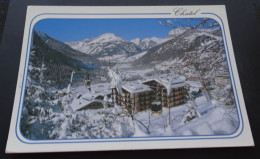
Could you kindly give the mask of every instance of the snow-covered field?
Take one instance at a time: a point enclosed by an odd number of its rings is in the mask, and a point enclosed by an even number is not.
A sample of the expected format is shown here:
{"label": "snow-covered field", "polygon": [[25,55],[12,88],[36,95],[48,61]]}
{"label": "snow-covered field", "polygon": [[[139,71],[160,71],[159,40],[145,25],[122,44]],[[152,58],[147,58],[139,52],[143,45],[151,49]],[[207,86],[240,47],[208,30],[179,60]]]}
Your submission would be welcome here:
{"label": "snow-covered field", "polygon": [[198,104],[198,110],[202,117],[197,118],[186,124],[183,124],[183,121],[187,107],[188,104],[181,105],[170,109],[170,132],[169,129],[169,123],[168,125],[169,117],[169,109],[164,109],[161,116],[155,116],[151,115],[151,111],[149,110],[144,111],[137,114],[137,120],[143,123],[138,125],[142,131],[148,134],[147,127],[149,131],[149,136],[172,136],[195,135],[206,135],[229,134],[233,132],[237,129],[238,125],[238,119],[236,109],[233,107],[228,107],[220,103],[213,104],[207,103],[205,96],[202,96],[196,99],[196,103]]}

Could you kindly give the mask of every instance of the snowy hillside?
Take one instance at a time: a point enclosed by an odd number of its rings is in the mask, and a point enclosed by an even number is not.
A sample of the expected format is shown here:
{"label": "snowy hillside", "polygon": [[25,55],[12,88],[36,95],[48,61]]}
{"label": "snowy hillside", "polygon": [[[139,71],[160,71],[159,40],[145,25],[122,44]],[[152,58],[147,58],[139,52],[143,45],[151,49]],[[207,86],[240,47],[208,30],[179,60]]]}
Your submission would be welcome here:
{"label": "snowy hillside", "polygon": [[221,103],[211,104],[207,103],[205,97],[201,97],[195,100],[198,105],[199,105],[198,110],[201,115],[201,117],[194,119],[190,122],[185,124],[183,122],[188,105],[184,105],[170,109],[171,123],[169,127],[167,120],[169,113],[167,109],[163,110],[162,115],[160,116],[152,116],[150,110],[142,112],[137,115],[137,120],[143,124],[138,124],[142,131],[147,133],[151,136],[178,136],[183,135],[181,136],[191,135],[195,136],[200,135],[211,135],[228,134],[232,133],[237,129],[238,125],[238,119],[236,111],[231,107],[227,107]]}
{"label": "snowy hillside", "polygon": [[183,28],[179,27],[181,28],[175,28],[169,31],[169,32],[166,38],[171,39],[173,39],[182,34],[186,31],[190,29],[191,28]]}
{"label": "snowy hillside", "polygon": [[[79,94],[85,96],[89,94],[85,87],[73,87],[71,94],[71,96],[64,96],[62,102],[62,107],[58,105],[57,95],[48,90],[44,90],[39,84],[37,93],[31,94],[32,87],[29,87],[28,92],[28,96],[26,96],[26,104],[23,110],[22,127],[22,131],[25,136],[30,139],[52,139],[103,138],[118,138],[163,136],[210,135],[229,134],[235,131],[238,126],[238,119],[236,109],[232,106],[227,106],[222,103],[209,104],[206,100],[204,95],[196,99],[197,108],[201,116],[193,119],[187,123],[183,124],[183,120],[188,115],[187,111],[189,107],[189,103],[176,107],[170,108],[170,126],[168,123],[169,113],[169,109],[163,109],[161,115],[154,115],[150,109],[135,114],[135,118],[131,118],[130,116],[122,107],[118,106],[108,108],[106,107],[99,109],[90,109],[79,111],[73,111],[71,107],[72,107]],[[97,85],[93,85],[93,91],[99,91],[108,89],[109,84],[101,84]],[[42,103],[43,98],[38,96],[43,93],[48,94],[54,97],[45,99],[44,106]],[[35,103],[29,106],[28,102]]]}
{"label": "snowy hillside", "polygon": [[141,41],[141,39],[140,38],[136,38],[129,41],[137,45],[140,45]]}
{"label": "snowy hillside", "polygon": [[[47,35],[41,33],[41,34],[34,32],[33,35],[33,46],[31,50],[31,53],[29,69],[31,75],[31,79],[37,81],[39,80],[39,70],[34,68],[41,67],[42,62],[46,69],[44,72],[44,80],[49,82],[50,86],[58,88],[63,88],[67,85],[70,78],[70,74],[72,71],[76,71],[74,81],[80,81],[84,79],[86,73],[90,70],[92,70],[97,67],[95,66],[81,61],[87,61],[83,59],[77,60],[82,57],[88,58],[84,54],[80,53],[78,54],[69,52],[71,50],[67,50],[68,52],[59,52],[64,48],[52,49],[57,47],[64,46],[62,45],[54,45],[54,44],[50,46],[51,41]],[[43,41],[43,37],[50,42]],[[86,60],[89,61],[89,59]]]}
{"label": "snowy hillside", "polygon": [[[220,56],[224,55],[222,38],[213,34],[204,31],[198,30],[189,30],[182,34],[176,38],[170,40],[147,51],[147,54],[135,62],[141,65],[148,65],[157,61],[157,62],[164,61],[173,60],[176,58],[182,58],[186,55],[190,55],[194,52],[198,52],[197,55],[203,57],[208,56],[204,54],[208,54],[211,52],[207,50],[211,48],[213,52],[218,54]],[[186,60],[186,57],[185,59],[182,60]]]}
{"label": "snowy hillside", "polygon": [[139,38],[134,39],[129,42],[131,42],[135,43],[138,46],[143,50],[146,50],[151,48],[168,40],[170,39],[156,38],[158,37],[153,37],[151,38],[146,38],[142,40]]}
{"label": "snowy hillside", "polygon": [[[200,74],[201,78],[204,82],[206,89],[209,90],[211,98],[227,102],[232,105],[233,97],[232,93],[226,93],[231,91],[230,80],[228,77],[228,70],[222,37],[215,33],[219,31],[219,29],[213,29],[215,30],[207,29],[195,29],[193,30],[189,30],[180,35],[174,39],[170,40],[147,51],[147,53],[134,61],[133,62],[132,66],[138,68],[138,69],[153,68],[166,72],[173,72],[178,75],[188,77],[192,74]],[[220,78],[220,81],[217,79]]]}
{"label": "snowy hillside", "polygon": [[71,47],[64,43],[60,41],[54,39],[50,37],[46,34],[43,33],[38,30],[34,30],[34,33],[37,34],[48,47],[61,53],[68,57],[87,63],[98,63],[99,61],[99,60],[81,52],[73,49]]}
{"label": "snowy hillside", "polygon": [[131,56],[123,60],[123,62],[132,62],[140,58],[146,54],[148,52],[146,51],[139,53],[133,56]]}

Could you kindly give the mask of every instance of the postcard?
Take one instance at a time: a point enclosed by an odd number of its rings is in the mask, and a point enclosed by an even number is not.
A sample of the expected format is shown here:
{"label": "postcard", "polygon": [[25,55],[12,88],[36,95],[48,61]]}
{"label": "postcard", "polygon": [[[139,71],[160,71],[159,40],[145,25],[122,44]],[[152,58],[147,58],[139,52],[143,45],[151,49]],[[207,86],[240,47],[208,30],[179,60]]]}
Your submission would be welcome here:
{"label": "postcard", "polygon": [[241,88],[233,50],[231,40],[225,6],[128,6],[112,7],[102,6],[97,7],[63,6],[28,6],[25,25],[18,79],[9,134],[6,150],[7,153],[93,151],[116,150],[161,149],[215,147],[225,147],[254,146]]}

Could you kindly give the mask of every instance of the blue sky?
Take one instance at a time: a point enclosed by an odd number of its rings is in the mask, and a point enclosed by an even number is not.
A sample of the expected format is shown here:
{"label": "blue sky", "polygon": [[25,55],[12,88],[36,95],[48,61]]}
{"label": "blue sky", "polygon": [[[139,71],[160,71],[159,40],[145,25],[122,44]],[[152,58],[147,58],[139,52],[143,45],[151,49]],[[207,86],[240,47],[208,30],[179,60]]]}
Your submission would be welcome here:
{"label": "blue sky", "polygon": [[[102,34],[110,32],[114,34],[127,40],[131,40],[135,38],[140,38],[142,39],[152,37],[164,38],[173,27],[171,26],[178,27],[183,27],[191,25],[193,26],[201,22],[201,19],[44,19],[36,23],[34,28],[46,34],[55,39],[63,42],[76,41],[82,40],[88,38],[88,39],[96,37]],[[170,25],[166,20],[172,24],[174,25]]]}

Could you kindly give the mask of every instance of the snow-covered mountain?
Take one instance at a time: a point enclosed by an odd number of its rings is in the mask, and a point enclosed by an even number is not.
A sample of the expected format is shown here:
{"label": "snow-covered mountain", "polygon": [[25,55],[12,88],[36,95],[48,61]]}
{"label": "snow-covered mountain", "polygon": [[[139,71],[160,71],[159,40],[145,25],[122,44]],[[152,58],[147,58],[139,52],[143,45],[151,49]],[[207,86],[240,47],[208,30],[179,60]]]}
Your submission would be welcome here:
{"label": "snow-covered mountain", "polygon": [[129,41],[137,45],[140,45],[141,41],[141,39],[140,38],[136,38]]}
{"label": "snow-covered mountain", "polygon": [[142,40],[139,38],[134,39],[129,42],[135,43],[138,46],[143,50],[146,50],[151,48],[168,40],[168,39],[159,38],[155,37],[151,37],[153,38],[146,38]]}
{"label": "snow-covered mountain", "polygon": [[154,37],[142,39],[139,38],[133,39],[129,41],[115,35],[116,34],[110,33],[106,33],[99,36],[95,38],[89,39],[85,39],[81,41],[66,42],[67,45],[74,49],[96,58],[100,60],[105,61],[118,62],[135,55],[159,45],[177,37],[179,35],[180,35],[189,29],[190,28],[176,28],[172,30],[171,30],[165,38],[160,38]]}
{"label": "snow-covered mountain", "polygon": [[[137,60],[135,63],[142,65],[150,64],[156,62],[172,60],[176,59],[178,57],[184,57],[185,54],[189,54],[189,52],[196,52],[200,55],[202,56],[204,52],[208,53],[212,48],[212,52],[216,52],[222,50],[223,50],[223,44],[222,37],[221,37],[205,30],[189,30],[183,31],[186,30],[182,28],[180,29],[176,29],[180,31],[179,35],[175,34],[176,37],[156,46],[148,50],[146,54]],[[217,31],[215,29],[214,33]]]}
{"label": "snow-covered mountain", "polygon": [[[218,35],[221,33],[220,29],[211,30],[197,29],[191,29],[184,32],[175,38],[154,47],[148,50],[144,55],[132,62],[132,66],[138,68],[154,68],[161,71],[168,72],[172,72],[179,75],[187,77],[191,74],[197,74],[199,72],[204,81],[206,89],[210,91],[212,97],[217,99],[222,98],[224,101],[228,101],[225,93],[221,94],[219,90],[225,90],[226,86],[228,89],[230,82],[228,78],[228,67],[227,65],[223,41],[221,36]],[[215,80],[220,76],[220,72],[224,72],[224,76],[221,77],[221,81],[224,81],[221,86],[216,83],[219,81]],[[230,103],[232,103],[232,99]]]}
{"label": "snow-covered mountain", "polygon": [[51,49],[55,50],[71,58],[81,61],[85,63],[97,63],[100,61],[91,56],[83,53],[77,50],[73,49],[69,46],[66,44],[62,42],[52,38],[46,34],[41,32],[38,30],[34,30],[34,34],[38,35],[43,42]]}
{"label": "snow-covered mountain", "polygon": [[[167,34],[166,39],[171,40],[169,39],[173,39],[177,37],[185,32],[189,30],[193,30],[191,28],[187,27],[178,27],[180,28],[175,28],[169,31],[168,36]],[[215,35],[220,36],[221,36],[221,30],[219,28],[211,29],[203,28],[199,28],[201,29],[196,29],[197,31],[204,32]]]}
{"label": "snow-covered mountain", "polygon": [[184,27],[186,28],[182,27],[178,27],[180,28],[175,28],[169,31],[168,35],[165,37],[168,39],[173,39],[182,34],[189,29],[191,28]]}
{"label": "snow-covered mountain", "polygon": [[130,56],[134,55],[142,51],[142,49],[137,46],[137,45],[122,38],[116,36],[115,34],[111,33],[106,33],[101,35],[96,38],[90,39],[86,39],[82,41],[70,42],[65,43],[67,44],[72,48],[76,50],[80,51],[97,58],[104,61],[114,60],[115,61],[119,58],[121,59]]}
{"label": "snow-covered mountain", "polygon": [[144,51],[142,52],[137,54],[129,57],[124,60],[124,62],[129,62],[127,63],[132,62],[140,58],[146,54],[147,52],[148,51]]}
{"label": "snow-covered mountain", "polygon": [[[32,47],[30,55],[29,72],[30,76],[30,80],[34,83],[40,83],[39,74],[43,64],[45,68],[44,73],[44,80],[48,82],[50,86],[57,88],[63,88],[67,86],[72,73],[70,72],[75,71],[76,73],[74,76],[74,82],[80,81],[84,79],[86,74],[87,74],[88,70],[93,69],[97,67],[89,63],[83,62],[88,60],[96,61],[92,59],[92,57],[71,49],[71,48],[67,45],[57,41],[38,31],[33,31],[33,40]],[[66,51],[63,50],[67,48],[66,47],[70,48]],[[86,59],[89,57],[91,59]],[[77,60],[80,59],[82,60]]]}

